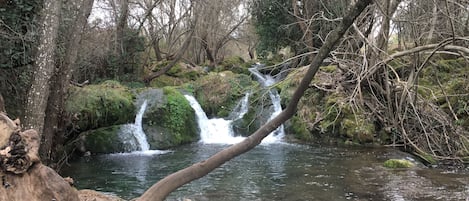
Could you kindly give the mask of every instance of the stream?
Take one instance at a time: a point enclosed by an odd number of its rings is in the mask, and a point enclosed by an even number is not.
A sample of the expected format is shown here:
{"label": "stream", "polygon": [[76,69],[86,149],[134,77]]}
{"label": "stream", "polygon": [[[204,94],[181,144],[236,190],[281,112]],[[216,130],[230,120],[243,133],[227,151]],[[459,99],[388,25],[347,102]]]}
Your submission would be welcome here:
{"label": "stream", "polygon": [[[226,163],[204,177],[183,186],[171,194],[166,200],[216,201],[220,200],[227,201],[335,201],[350,200],[363,201],[367,200],[418,201],[446,200],[451,201],[469,201],[469,170],[447,171],[429,168],[418,162],[413,156],[397,150],[388,148],[342,147],[291,144],[284,141],[284,128],[280,126],[267,137],[254,149]],[[218,118],[208,118],[195,98],[189,95],[185,96],[194,110],[200,130],[200,142],[178,147],[168,151],[150,150],[145,134],[141,127],[142,116],[147,105],[145,100],[140,100],[140,109],[133,124],[125,125],[121,131],[122,139],[132,147],[133,152],[83,157],[71,163],[60,172],[63,177],[73,177],[77,189],[91,189],[118,196],[125,199],[131,199],[140,196],[153,184],[168,175],[192,164],[206,159],[212,155],[228,146],[244,139],[233,131],[231,123],[235,120],[242,118],[248,109],[249,92],[245,94],[228,119]],[[416,166],[408,169],[389,169],[382,166],[387,159],[406,159],[414,162]],[[281,112],[280,98],[275,90],[269,89],[268,93],[271,100],[272,110],[271,119]],[[263,86],[267,87],[276,81],[272,77],[260,74],[256,68],[249,69]]]}
{"label": "stream", "polygon": [[[458,172],[427,168],[416,161],[417,166],[413,168],[392,170],[382,167],[383,162],[390,158],[405,158],[413,160],[412,156],[394,149],[337,147],[302,145],[283,143],[261,145],[223,165],[205,177],[183,186],[171,194],[167,200],[181,200],[185,198],[195,201],[216,200],[232,201],[277,200],[299,201],[304,200],[387,200],[401,201],[408,200],[468,200],[469,194],[469,172]],[[228,145],[195,143],[174,149],[169,152],[155,152],[147,154],[142,152],[104,155],[81,159],[72,163],[61,172],[62,176],[71,176],[75,181],[75,185],[80,189],[91,189],[119,196],[126,199],[138,197],[153,184],[165,176],[191,164],[205,159]]]}

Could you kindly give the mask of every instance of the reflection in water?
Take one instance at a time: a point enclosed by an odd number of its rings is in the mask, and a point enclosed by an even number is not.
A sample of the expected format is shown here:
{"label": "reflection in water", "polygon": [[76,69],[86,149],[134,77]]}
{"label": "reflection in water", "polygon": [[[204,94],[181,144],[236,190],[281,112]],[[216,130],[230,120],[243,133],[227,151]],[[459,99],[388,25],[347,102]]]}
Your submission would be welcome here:
{"label": "reflection in water", "polygon": [[[169,200],[176,200],[183,198],[200,201],[213,200],[233,201],[272,200],[310,200],[314,201],[327,200],[341,201],[350,200],[457,200],[465,200],[469,195],[469,172],[444,172],[434,169],[426,168],[419,164],[414,168],[406,170],[392,170],[382,167],[382,163],[389,158],[404,158],[410,156],[394,150],[384,149],[374,149],[319,147],[287,144],[272,144],[259,146],[252,150],[228,162],[206,176],[182,187],[170,195]],[[94,157],[88,163],[84,160],[73,163],[71,167],[63,171],[61,175],[73,177],[78,188],[88,188],[110,193],[129,199],[139,196],[154,183],[167,175],[194,163],[205,159],[227,146],[197,143],[175,149],[171,152],[153,155],[109,155]]]}

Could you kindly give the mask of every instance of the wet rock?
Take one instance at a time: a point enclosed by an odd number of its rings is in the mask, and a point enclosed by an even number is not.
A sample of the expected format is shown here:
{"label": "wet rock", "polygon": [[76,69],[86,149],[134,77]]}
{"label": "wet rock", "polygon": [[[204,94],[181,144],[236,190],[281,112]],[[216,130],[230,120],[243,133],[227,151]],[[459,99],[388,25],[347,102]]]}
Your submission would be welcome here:
{"label": "wet rock", "polygon": [[89,152],[93,154],[100,154],[117,153],[130,151],[130,147],[126,143],[119,135],[119,132],[121,128],[121,125],[117,125],[115,126],[105,127],[85,132],[81,134],[77,143],[78,150],[83,153]]}
{"label": "wet rock", "polygon": [[409,168],[415,166],[415,164],[408,160],[402,159],[390,159],[386,161],[385,161],[383,165],[385,167],[394,169],[397,168]]}
{"label": "wet rock", "polygon": [[164,149],[196,141],[198,138],[198,129],[195,114],[189,103],[182,94],[177,89],[170,87],[165,87],[162,89],[151,89],[143,93],[139,96],[139,100],[147,100],[148,105],[142,120],[142,126],[151,149]]}

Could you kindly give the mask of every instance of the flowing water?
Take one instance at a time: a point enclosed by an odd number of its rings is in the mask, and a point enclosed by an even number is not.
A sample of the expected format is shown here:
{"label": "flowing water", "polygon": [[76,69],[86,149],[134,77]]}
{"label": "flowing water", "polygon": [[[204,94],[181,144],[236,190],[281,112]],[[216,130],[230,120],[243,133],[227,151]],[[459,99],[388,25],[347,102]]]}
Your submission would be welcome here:
{"label": "flowing water", "polygon": [[[267,74],[267,75],[263,74],[259,72],[257,66],[255,67],[247,69],[255,76],[258,81],[263,87],[268,89],[268,93],[272,103],[273,111],[269,119],[270,120],[274,118],[279,114],[280,114],[282,110],[281,103],[281,99],[276,89],[270,87],[278,81],[272,76]],[[285,133],[283,123],[282,125],[278,127],[275,131],[264,139],[263,142],[275,142],[280,140],[284,137]]]}
{"label": "flowing water", "polygon": [[[206,176],[182,187],[170,195],[169,200],[178,200],[186,198],[196,201],[214,200],[235,201],[264,201],[276,200],[295,201],[312,200],[316,201],[329,200],[335,201],[348,200],[392,200],[396,201],[407,200],[466,200],[469,195],[469,172],[453,172],[427,168],[421,165],[405,170],[393,170],[382,167],[383,162],[390,158],[413,158],[405,153],[390,149],[349,148],[325,147],[281,143],[262,145],[230,161]],[[63,170],[62,176],[71,176],[75,181],[75,185],[79,188],[88,188],[120,196],[129,199],[139,196],[154,183],[161,179],[165,176],[191,164],[205,159],[229,145],[198,143],[176,148],[166,154],[154,155],[137,155],[119,154],[95,156],[81,159],[72,163],[70,167]]]}
{"label": "flowing water", "polygon": [[149,143],[147,142],[146,135],[143,130],[142,125],[142,119],[147,107],[147,100],[144,100],[136,116],[135,121],[133,124],[127,124],[121,127],[121,129],[120,134],[121,138],[129,138],[132,140],[126,140],[132,145],[130,149],[133,151],[149,151]]}
{"label": "flowing water", "polygon": [[[283,141],[284,132],[282,126],[272,133],[256,148],[228,162],[204,177],[183,186],[169,196],[168,200],[182,200],[186,198],[195,201],[305,201],[339,201],[354,200],[358,201],[377,200],[405,201],[410,200],[425,201],[440,200],[469,201],[469,170],[453,171],[445,171],[427,168],[409,155],[394,149],[371,148],[335,147],[289,144]],[[126,199],[131,199],[139,196],[153,184],[168,175],[192,164],[203,160],[232,144],[245,139],[235,135],[232,130],[231,122],[242,117],[248,111],[249,93],[247,93],[227,120],[219,118],[209,119],[196,100],[191,96],[185,96],[195,111],[201,133],[199,142],[175,148],[169,151],[148,150],[145,135],[141,128],[141,117],[145,111],[147,104],[143,101],[134,124],[127,125],[122,131],[128,140],[138,146],[134,152],[85,157],[73,162],[60,173],[65,177],[69,176],[74,179],[76,187],[80,189],[91,189],[119,196]],[[382,166],[383,162],[392,158],[412,160],[417,166],[409,169],[387,169]],[[281,111],[280,100],[275,90],[268,90],[274,109],[271,119]],[[249,69],[266,88],[276,81],[271,77],[262,75],[255,69]]]}

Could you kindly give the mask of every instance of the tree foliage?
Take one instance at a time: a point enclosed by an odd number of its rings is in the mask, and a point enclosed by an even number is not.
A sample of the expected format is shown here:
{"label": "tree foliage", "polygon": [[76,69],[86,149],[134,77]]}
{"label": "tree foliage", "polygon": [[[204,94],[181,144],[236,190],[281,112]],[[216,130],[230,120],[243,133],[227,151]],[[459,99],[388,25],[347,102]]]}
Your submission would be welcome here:
{"label": "tree foliage", "polygon": [[0,68],[11,68],[24,66],[31,63],[33,57],[32,55],[35,45],[37,33],[37,29],[36,25],[38,18],[38,13],[41,7],[41,1],[15,0],[0,3],[0,59]]}
{"label": "tree foliage", "polygon": [[265,55],[269,52],[276,52],[281,48],[288,46],[295,48],[297,42],[301,37],[301,32],[299,26],[293,22],[296,20],[292,14],[291,16],[292,8],[290,1],[280,0],[254,0],[251,8],[255,26],[259,39],[257,50],[259,55]]}

